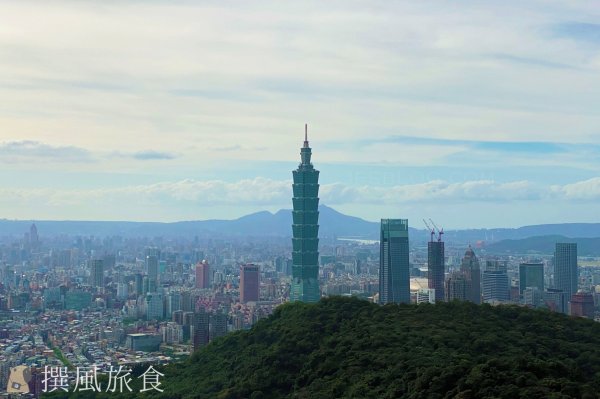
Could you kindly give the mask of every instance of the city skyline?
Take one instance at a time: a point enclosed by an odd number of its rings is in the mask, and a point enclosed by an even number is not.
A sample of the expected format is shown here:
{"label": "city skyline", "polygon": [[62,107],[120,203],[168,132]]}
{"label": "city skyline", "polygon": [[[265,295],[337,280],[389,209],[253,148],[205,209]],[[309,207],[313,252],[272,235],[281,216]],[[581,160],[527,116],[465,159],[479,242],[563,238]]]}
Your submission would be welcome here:
{"label": "city skyline", "polygon": [[[36,4],[10,1],[4,5],[0,47],[3,56],[0,101],[6,104],[0,117],[0,209],[10,219],[171,221],[237,217],[257,211],[287,208],[291,194],[289,174],[302,124],[309,121],[322,175],[321,202],[343,212],[377,222],[382,217],[435,218],[450,228],[514,226],[546,223],[591,221],[600,211],[600,143],[597,132],[598,72],[598,8],[570,2],[450,5],[446,3],[410,4],[304,3],[285,8],[265,1],[267,12],[240,6],[158,1],[147,3]],[[477,214],[466,226],[464,214]],[[35,29],[24,30],[35,17]]]}
{"label": "city skyline", "polygon": [[0,7],[0,348],[0,397],[19,392],[32,398],[109,396],[286,398],[291,397],[596,397],[600,384],[600,181],[600,6],[564,0],[487,2],[334,1],[324,2],[156,0],[82,1],[6,0]]}

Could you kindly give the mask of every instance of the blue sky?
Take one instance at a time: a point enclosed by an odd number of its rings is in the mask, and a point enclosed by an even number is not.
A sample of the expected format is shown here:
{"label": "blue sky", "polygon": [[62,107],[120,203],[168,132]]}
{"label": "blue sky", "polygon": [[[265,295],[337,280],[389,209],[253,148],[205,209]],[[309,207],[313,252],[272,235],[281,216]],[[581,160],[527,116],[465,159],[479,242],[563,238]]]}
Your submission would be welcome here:
{"label": "blue sky", "polygon": [[493,2],[394,2],[376,1],[290,2],[274,1],[244,2],[156,1],[4,2],[0,18],[0,218],[31,219],[144,220],[167,221],[238,217],[253,211],[291,208],[291,171],[298,163],[304,123],[308,123],[314,163],[321,172],[321,202],[367,220],[406,216],[414,226],[429,216],[447,228],[520,226],[528,224],[566,222],[600,222],[600,8],[591,3],[567,1]]}

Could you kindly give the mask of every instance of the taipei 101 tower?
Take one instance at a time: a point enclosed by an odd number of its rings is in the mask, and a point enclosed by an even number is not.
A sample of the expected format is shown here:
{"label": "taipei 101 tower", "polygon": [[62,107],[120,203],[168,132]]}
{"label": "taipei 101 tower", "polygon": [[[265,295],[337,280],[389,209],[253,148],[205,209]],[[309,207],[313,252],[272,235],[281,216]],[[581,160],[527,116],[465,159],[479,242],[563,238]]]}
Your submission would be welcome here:
{"label": "taipei 101 tower", "polygon": [[318,181],[320,172],[314,168],[311,162],[311,151],[307,136],[307,127],[305,124],[305,138],[301,152],[301,162],[297,169],[293,171],[293,235],[292,242],[293,246],[292,253],[293,262],[290,301],[317,302],[320,298],[320,291],[318,277],[319,270],[318,261],[318,219],[319,213],[318,208],[319,200],[318,196],[319,186]]}

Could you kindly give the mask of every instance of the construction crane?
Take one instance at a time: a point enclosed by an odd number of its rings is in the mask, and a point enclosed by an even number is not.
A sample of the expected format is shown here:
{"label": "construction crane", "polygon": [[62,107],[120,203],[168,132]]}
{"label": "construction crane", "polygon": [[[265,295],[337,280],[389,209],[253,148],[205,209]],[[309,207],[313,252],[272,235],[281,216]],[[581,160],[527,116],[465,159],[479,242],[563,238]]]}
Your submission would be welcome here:
{"label": "construction crane", "polygon": [[424,218],[423,221],[428,230],[430,234],[430,241],[432,242],[434,241],[435,231],[435,230],[431,228],[427,221]]}
{"label": "construction crane", "polygon": [[[441,242],[442,240],[442,236],[444,233],[443,228],[439,229],[433,221],[434,220],[430,219],[429,220],[434,227],[437,232],[438,236],[438,242]],[[433,236],[433,231],[432,233],[432,238]],[[433,242],[433,237],[432,240]]]}

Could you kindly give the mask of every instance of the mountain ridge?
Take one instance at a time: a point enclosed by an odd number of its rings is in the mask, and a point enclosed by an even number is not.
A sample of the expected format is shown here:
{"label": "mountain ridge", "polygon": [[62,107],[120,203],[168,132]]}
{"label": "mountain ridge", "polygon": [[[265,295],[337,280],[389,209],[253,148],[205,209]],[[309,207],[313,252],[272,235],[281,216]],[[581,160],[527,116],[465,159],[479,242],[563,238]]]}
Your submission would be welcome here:
{"label": "mountain ridge", "polygon": [[[229,236],[286,237],[291,236],[292,214],[290,209],[282,209],[276,212],[260,211],[234,219],[221,219],[193,220],[173,222],[92,221],[46,220],[35,221],[41,235],[94,235],[98,236],[119,235],[128,237],[135,236],[174,236],[225,237]],[[496,242],[508,239],[514,240],[537,236],[558,235],[573,238],[593,238],[600,237],[600,223],[565,223],[522,226],[517,228],[505,228],[445,230],[445,240],[449,242],[465,243],[481,241]],[[365,220],[358,217],[343,214],[332,208],[321,204],[319,221],[321,238],[348,237],[378,240],[379,236],[379,223]],[[21,235],[27,231],[33,220],[16,220],[0,219],[0,236]],[[429,236],[426,230],[409,227],[409,234],[413,242],[425,242]]]}
{"label": "mountain ridge", "polygon": [[568,237],[561,235],[545,235],[543,236],[536,236],[518,239],[508,239],[492,243],[485,247],[487,253],[501,255],[527,255],[531,256],[554,253],[555,242],[577,243],[577,251],[579,256],[591,256],[593,257],[600,256],[600,238],[596,237],[589,238],[575,237]]}

